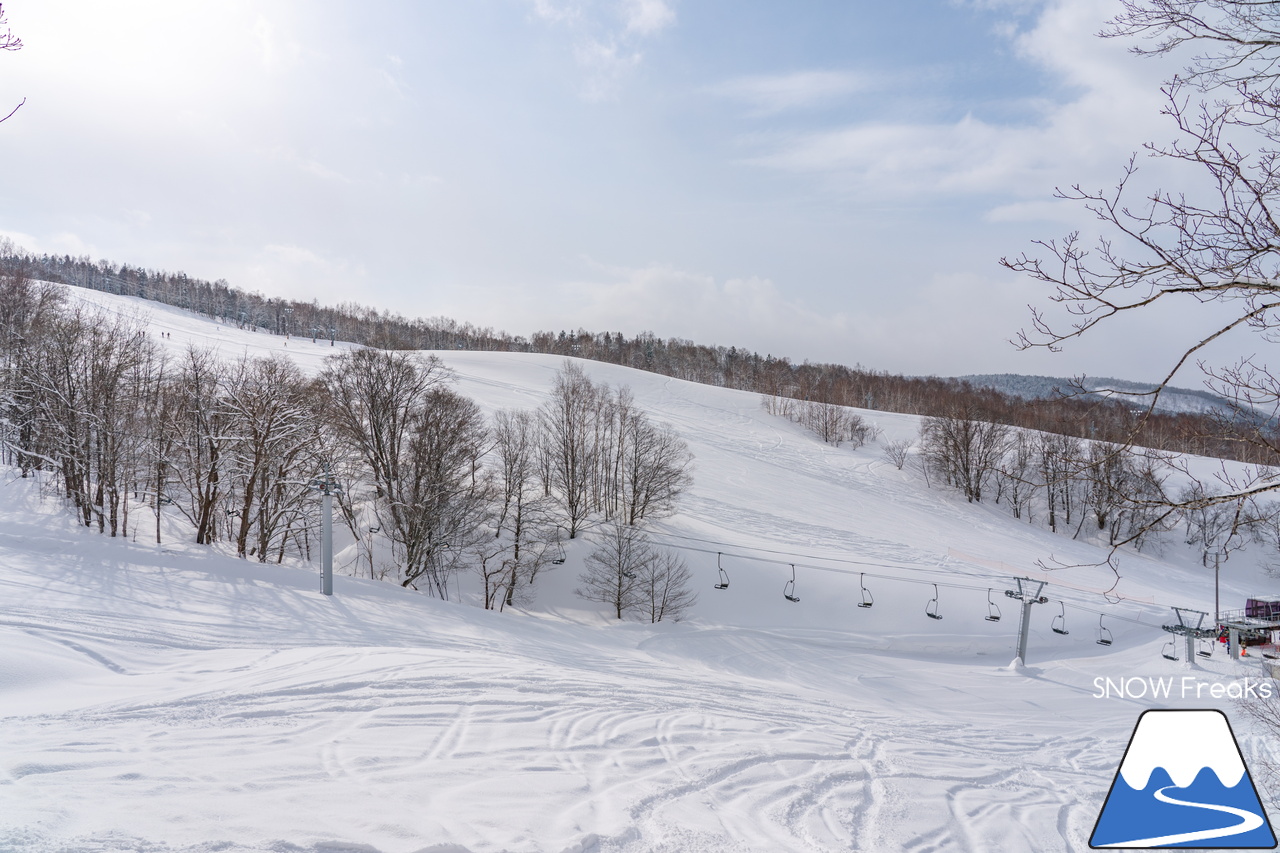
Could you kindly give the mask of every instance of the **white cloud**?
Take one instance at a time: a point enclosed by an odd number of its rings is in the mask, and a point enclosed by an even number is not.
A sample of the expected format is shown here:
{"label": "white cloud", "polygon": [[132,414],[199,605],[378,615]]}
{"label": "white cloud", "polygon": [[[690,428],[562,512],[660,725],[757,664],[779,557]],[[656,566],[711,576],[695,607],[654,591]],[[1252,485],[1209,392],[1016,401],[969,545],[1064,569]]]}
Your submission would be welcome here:
{"label": "white cloud", "polygon": [[[1035,295],[1027,281],[1014,273],[933,273],[915,290],[902,289],[901,299],[863,300],[839,311],[848,301],[835,294],[826,294],[823,304],[806,304],[769,279],[758,277],[722,278],[658,263],[636,268],[590,264],[595,274],[562,286],[560,296],[575,305],[571,324],[596,331],[615,330],[631,335],[648,330],[665,337],[687,338],[701,344],[735,345],[765,354],[852,365],[860,363],[895,372],[957,374],[1007,371],[1073,373],[1066,360],[1041,350],[1019,354],[1008,341],[1027,323],[1026,302]],[[1088,370],[1098,370],[1111,356],[1099,353],[1097,359],[1080,362]],[[849,284],[851,291],[874,284],[856,277]],[[1135,370],[1150,367],[1144,360],[1130,359]],[[891,278],[876,287],[905,285]],[[965,344],[957,348],[958,335]]]}
{"label": "white cloud", "polygon": [[997,223],[1028,222],[1056,222],[1066,224],[1075,228],[1080,228],[1090,220],[1096,220],[1096,216],[1075,203],[1060,199],[1019,201],[997,206],[986,213],[983,218],[986,222]]}
{"label": "white cloud", "polygon": [[400,98],[407,98],[406,91],[408,87],[405,80],[403,59],[396,54],[389,54],[383,66],[377,69],[377,73],[389,89]]}
{"label": "white cloud", "polygon": [[1043,5],[1044,0],[950,0],[950,5],[962,8],[973,8],[983,10],[1007,10],[1017,13],[1025,13]]}
{"label": "white cloud", "polygon": [[868,76],[846,71],[810,70],[778,75],[753,75],[734,78],[707,88],[706,92],[746,103],[756,115],[771,115],[789,110],[810,108],[825,104],[848,95],[871,88]]}
{"label": "white cloud", "polygon": [[782,170],[821,176],[834,187],[896,198],[905,193],[986,193],[1041,198],[1058,183],[1104,175],[1108,184],[1125,158],[1145,141],[1166,134],[1168,125],[1160,116],[1159,80],[1168,72],[1157,63],[1144,63],[1128,54],[1123,43],[1095,38],[1095,33],[1113,10],[1109,0],[1055,0],[1045,6],[1031,28],[1011,36],[1017,55],[1054,74],[1063,90],[1076,93],[1060,101],[1026,104],[1018,121],[989,121],[970,115],[949,123],[865,122],[834,129],[806,130],[757,139],[757,154],[746,161]]}
{"label": "white cloud", "polygon": [[642,58],[641,53],[623,50],[616,43],[599,41],[593,38],[587,38],[578,44],[575,50],[575,56],[585,73],[581,91],[584,98],[590,101],[600,101],[613,99],[626,74],[639,65]]}
{"label": "white cloud", "polygon": [[93,245],[88,243],[75,233],[62,231],[41,237],[18,231],[0,229],[0,240],[10,240],[14,248],[37,254],[69,255],[77,257],[88,256],[97,261],[101,256]]}
{"label": "white cloud", "polygon": [[581,17],[581,7],[579,3],[573,2],[557,2],[557,0],[532,0],[534,14],[541,19],[555,23],[560,23],[576,21]]}
{"label": "white cloud", "polygon": [[535,17],[570,32],[573,43],[573,55],[583,73],[581,95],[590,102],[615,99],[628,76],[643,60],[641,44],[676,23],[676,15],[668,0],[530,0]]}
{"label": "white cloud", "polygon": [[262,247],[241,270],[232,270],[232,278],[240,287],[286,297],[332,303],[350,300],[360,301],[360,286],[367,278],[367,272],[362,265],[302,246],[291,244],[271,244]]}
{"label": "white cloud", "polygon": [[850,330],[847,318],[841,313],[816,311],[786,297],[772,281],[756,277],[718,280],[713,276],[655,263],[641,268],[609,267],[592,263],[597,275],[561,286],[564,294],[576,304],[574,323],[597,330],[614,329],[631,335],[648,329],[666,337],[686,337],[705,344],[737,345],[778,354],[795,352],[797,340],[842,339]]}
{"label": "white cloud", "polygon": [[270,71],[296,63],[301,55],[301,48],[296,42],[280,35],[276,25],[260,14],[250,32],[259,46],[263,67]]}
{"label": "white cloud", "polygon": [[626,30],[642,36],[652,35],[674,24],[676,16],[670,5],[662,0],[623,0],[622,7]]}
{"label": "white cloud", "polygon": [[306,155],[291,146],[279,145],[270,150],[274,160],[285,163],[302,173],[327,183],[350,185],[357,183],[355,179],[331,167],[311,156]]}

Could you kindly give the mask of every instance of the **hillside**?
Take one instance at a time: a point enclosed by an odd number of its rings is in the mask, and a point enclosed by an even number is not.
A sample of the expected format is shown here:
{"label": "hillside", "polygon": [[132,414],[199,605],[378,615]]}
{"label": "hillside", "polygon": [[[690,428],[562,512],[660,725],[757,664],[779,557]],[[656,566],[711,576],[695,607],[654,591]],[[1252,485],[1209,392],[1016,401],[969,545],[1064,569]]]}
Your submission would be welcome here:
{"label": "hillside", "polygon": [[350,301],[337,306],[273,298],[235,288],[223,280],[210,282],[175,273],[81,257],[37,255],[19,249],[0,237],[0,274],[15,280],[44,279],[116,297],[136,297],[155,305],[185,309],[227,328],[343,341],[390,350],[453,350],[537,353],[605,362],[715,386],[889,412],[942,416],[968,410],[999,423],[1121,443],[1144,443],[1166,450],[1261,464],[1273,462],[1267,439],[1254,434],[1266,421],[1238,418],[1226,402],[1207,393],[1174,388],[1155,413],[1137,422],[1133,416],[1140,393],[1151,387],[1122,380],[1099,380],[1124,393],[1064,398],[1054,391],[1067,380],[1007,374],[953,378],[903,375],[845,364],[802,362],[734,346],[660,337],[647,330],[627,339],[621,332],[576,330],[538,331],[524,337],[443,317],[410,318]]}
{"label": "hillside", "polygon": [[[1222,707],[1232,714],[1248,761],[1280,760],[1277,744],[1249,731],[1229,700],[1097,698],[1095,680],[1191,675],[1196,682],[1233,683],[1257,669],[1216,656],[1185,667],[1160,658],[1171,604],[1212,610],[1212,578],[1175,538],[1158,553],[1124,553],[1116,600],[1102,548],[1013,520],[998,507],[970,503],[886,462],[876,442],[855,450],[829,447],[762,409],[757,395],[586,361],[593,380],[630,386],[639,405],[676,428],[695,454],[694,484],[676,515],[656,525],[657,538],[687,559],[701,596],[689,620],[678,624],[618,623],[572,594],[590,542],[576,539],[527,609],[499,614],[479,609],[474,578],[460,578],[454,603],[366,579],[339,576],[332,600],[319,595],[314,566],[265,566],[185,543],[191,533],[170,517],[163,545],[110,539],[76,526],[57,500],[42,500],[35,483],[10,476],[0,490],[0,642],[0,849],[18,851],[381,851],[385,853],[522,851],[1035,850],[1084,848],[1138,712],[1147,707]],[[313,373],[337,346],[222,327],[186,312],[124,297],[75,291],[112,311],[145,313],[150,330],[170,347],[215,346],[226,356],[279,350]],[[440,352],[464,393],[486,410],[541,404],[562,358],[524,353]],[[1046,578],[1048,604],[1034,606],[1027,667],[1012,668],[1017,604],[1004,596],[1015,574]],[[1223,566],[1223,602],[1277,587],[1245,552]],[[889,440],[915,435],[918,417],[865,411]],[[1110,648],[1095,643],[1100,617],[1116,639]],[[349,573],[360,571],[356,548],[337,555]],[[1045,572],[1036,563],[1052,559],[1084,567]],[[795,567],[798,604],[780,594]],[[927,619],[924,607],[936,595],[942,620]],[[732,581],[716,591],[717,559]],[[1063,612],[1071,634],[1049,630]],[[989,595],[1003,619],[987,622]],[[860,609],[864,582],[876,604]]]}
{"label": "hillside", "polygon": [[[1049,400],[1071,393],[1075,380],[1067,378],[1016,374],[964,375],[956,378],[976,386],[995,389],[1003,393],[1029,400]],[[1208,391],[1169,386],[1162,391],[1156,405],[1156,411],[1171,414],[1211,414],[1229,418],[1236,415],[1236,408],[1228,401]],[[1087,393],[1078,395],[1089,400],[1117,399],[1143,408],[1151,403],[1149,395],[1156,385],[1106,377],[1081,377],[1086,388],[1108,393]]]}

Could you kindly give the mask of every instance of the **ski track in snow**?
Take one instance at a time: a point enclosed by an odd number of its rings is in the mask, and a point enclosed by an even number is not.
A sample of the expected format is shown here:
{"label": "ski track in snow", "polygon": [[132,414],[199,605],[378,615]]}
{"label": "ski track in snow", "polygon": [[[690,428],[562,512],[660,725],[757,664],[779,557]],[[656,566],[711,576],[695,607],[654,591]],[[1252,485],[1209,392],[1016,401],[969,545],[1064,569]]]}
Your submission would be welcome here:
{"label": "ski track in snow", "polygon": [[[759,397],[588,362],[593,379],[632,386],[638,403],[677,429],[696,454],[695,482],[678,515],[657,525],[658,538],[703,537],[723,544],[685,553],[701,595],[694,621],[674,626],[611,625],[571,595],[586,543],[570,543],[568,564],[547,574],[532,612],[493,614],[369,581],[338,577],[333,599],[318,596],[314,572],[242,562],[193,546],[124,544],[75,528],[54,502],[40,503],[30,483],[0,483],[0,847],[4,853],[301,853],[633,853],[747,851],[1031,851],[1084,849],[1137,713],[1151,702],[1093,699],[1093,678],[1183,674],[1158,657],[1164,634],[1119,622],[1111,650],[1094,645],[1089,619],[1068,611],[1070,637],[1049,633],[1057,608],[1035,608],[1031,641],[1034,667],[1008,672],[1019,614],[1001,592],[1005,576],[948,555],[952,550],[1027,568],[1052,554],[1071,564],[1096,560],[1102,549],[1010,519],[1001,508],[970,504],[882,461],[879,447],[831,448],[760,408]],[[563,358],[495,353],[441,353],[464,392],[487,410],[540,405]],[[334,347],[226,328],[147,302],[151,328],[172,333],[165,345],[215,344],[225,353],[283,351],[313,373]],[[1130,556],[1125,589],[1193,604],[1204,597],[1196,567]],[[788,559],[759,549],[798,553],[797,562],[857,560],[869,571],[918,581],[871,580],[876,607],[860,610],[859,568],[832,563],[844,573],[798,570],[798,606],[780,596]],[[1004,620],[987,623],[985,590],[942,589],[943,622],[926,619],[922,609],[932,592],[910,569],[949,571],[945,579],[993,589]],[[911,436],[917,419],[868,411],[891,439]],[[1061,576],[1080,586],[1109,586],[1110,571],[1083,568]],[[731,588],[712,591],[716,550],[765,558],[725,557]],[[1216,658],[1200,667],[1203,678],[1231,678],[1232,665]],[[1244,740],[1245,753],[1275,758],[1277,746]],[[125,311],[130,300],[80,293],[87,300]],[[1096,598],[1050,586],[1051,594],[1099,607]]]}
{"label": "ski track in snow", "polygon": [[[588,838],[598,851],[687,850],[871,850],[1034,849],[1060,831],[1058,812],[1073,814],[1079,791],[1063,781],[1064,763],[1089,747],[1090,735],[1044,744],[1040,734],[1010,735],[999,719],[958,724],[940,707],[928,720],[888,714],[876,690],[857,694],[717,672],[715,651],[703,666],[672,666],[662,650],[723,642],[758,661],[772,641],[786,653],[806,646],[762,631],[747,643],[726,628],[642,639],[640,647],[564,648],[542,661],[513,647],[521,635],[439,644],[437,632],[422,647],[228,647],[219,635],[243,642],[259,627],[209,623],[184,647],[164,648],[159,630],[122,618],[97,623],[78,614],[33,612],[23,628],[4,628],[62,647],[100,670],[106,682],[138,681],[127,696],[60,713],[5,716],[4,731],[22,730],[22,739],[0,736],[7,776],[0,777],[0,805],[20,787],[46,823],[80,826],[60,792],[92,789],[97,797],[152,804],[147,822],[159,838],[181,836],[183,825],[216,826],[233,839],[253,834],[253,818],[265,812],[298,813],[320,797],[335,814],[317,822],[338,837],[377,838],[377,850],[422,848],[385,846],[389,837],[448,839],[468,850],[543,850],[542,838]],[[0,818],[2,849],[44,850],[41,839],[26,845],[8,807]],[[94,849],[196,850],[199,845],[149,846],[127,839]],[[1065,771],[1081,784],[1094,782],[1092,770]],[[90,830],[66,848],[105,837]],[[363,816],[366,808],[384,815],[377,826]],[[239,815],[246,799],[257,804],[248,816]],[[96,647],[120,648],[114,660]],[[405,817],[386,825],[387,811]]]}

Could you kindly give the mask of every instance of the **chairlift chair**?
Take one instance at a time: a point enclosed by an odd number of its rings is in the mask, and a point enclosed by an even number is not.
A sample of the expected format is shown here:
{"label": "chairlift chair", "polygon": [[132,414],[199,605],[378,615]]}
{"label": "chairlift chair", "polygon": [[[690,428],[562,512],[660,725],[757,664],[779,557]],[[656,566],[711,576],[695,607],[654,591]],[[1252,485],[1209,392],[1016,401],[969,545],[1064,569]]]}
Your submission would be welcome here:
{"label": "chairlift chair", "polygon": [[795,590],[795,566],[791,563],[792,577],[784,586],[784,597],[789,601],[798,603],[801,600],[794,594]]}
{"label": "chairlift chair", "polygon": [[926,615],[930,618],[936,620],[943,619],[939,612],[939,604],[937,583],[934,584],[935,593],[934,597],[926,604]]}
{"label": "chairlift chair", "polygon": [[1209,639],[1200,639],[1197,643],[1197,655],[1208,658],[1212,656],[1215,643]]}
{"label": "chairlift chair", "polygon": [[556,556],[552,558],[551,562],[556,565],[565,564],[567,556],[562,542],[558,539],[556,541]]}
{"label": "chairlift chair", "polygon": [[715,584],[714,588],[718,590],[728,589],[729,585],[729,578],[726,571],[721,564],[721,554],[717,551],[717,565],[719,576],[719,582]]}
{"label": "chairlift chair", "polygon": [[985,621],[994,622],[999,622],[1001,619],[1001,613],[998,607],[991,598],[992,589],[989,589],[988,594],[988,613],[985,618]]}
{"label": "chairlift chair", "polygon": [[1100,613],[1099,624],[1099,635],[1097,640],[1097,644],[1110,647],[1113,643],[1113,637],[1109,629],[1103,625],[1103,615]]}
{"label": "chairlift chair", "polygon": [[860,581],[862,600],[857,606],[861,608],[871,608],[874,603],[873,596],[865,585],[865,573],[860,574]]}
{"label": "chairlift chair", "polygon": [[1176,644],[1174,640],[1169,640],[1164,646],[1161,653],[1163,658],[1173,661],[1178,661],[1179,659],[1176,653]]}
{"label": "chairlift chair", "polygon": [[1055,633],[1061,635],[1068,635],[1069,633],[1065,626],[1065,602],[1060,601],[1060,606],[1061,610],[1060,614],[1054,617],[1051,626],[1051,630]]}

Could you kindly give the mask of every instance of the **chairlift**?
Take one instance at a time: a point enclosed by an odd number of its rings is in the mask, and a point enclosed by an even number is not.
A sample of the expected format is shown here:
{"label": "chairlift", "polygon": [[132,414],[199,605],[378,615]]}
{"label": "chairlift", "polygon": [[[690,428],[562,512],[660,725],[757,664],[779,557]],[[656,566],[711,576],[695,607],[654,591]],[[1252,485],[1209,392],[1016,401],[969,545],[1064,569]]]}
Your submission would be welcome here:
{"label": "chairlift", "polygon": [[1200,639],[1197,643],[1197,655],[1208,658],[1213,656],[1213,648],[1215,644],[1213,640],[1205,638],[1206,639]]}
{"label": "chairlift", "polygon": [[874,603],[873,596],[865,585],[865,573],[860,574],[860,580],[862,600],[857,606],[861,608],[871,608]]}
{"label": "chairlift", "polygon": [[552,558],[551,562],[556,565],[565,564],[567,556],[561,540],[557,539],[555,543],[556,547],[556,555]]}
{"label": "chairlift", "polygon": [[796,581],[795,574],[795,565],[791,563],[792,577],[784,586],[784,597],[791,602],[798,602],[801,600],[794,594]]}
{"label": "chairlift", "polygon": [[926,615],[930,618],[936,620],[943,619],[939,612],[939,596],[937,584],[934,584],[935,593],[934,597],[926,604]]}
{"label": "chairlift", "polygon": [[1113,637],[1109,629],[1103,625],[1103,614],[1100,614],[1099,621],[1099,632],[1097,644],[1110,647],[1113,643]]}
{"label": "chairlift", "polygon": [[1164,646],[1161,653],[1163,658],[1173,661],[1178,661],[1179,659],[1176,653],[1176,644],[1174,640],[1169,640]]}
{"label": "chairlift", "polygon": [[721,553],[717,552],[717,566],[719,574],[719,582],[715,584],[714,588],[718,590],[728,589],[729,585],[729,578],[726,571],[721,564]]}
{"label": "chairlift", "polygon": [[1055,633],[1061,635],[1068,635],[1069,633],[1065,626],[1065,602],[1060,601],[1060,606],[1061,610],[1060,614],[1054,617],[1051,624],[1051,630]]}
{"label": "chairlift", "polygon": [[995,622],[999,622],[1001,619],[1001,613],[998,607],[991,598],[992,589],[989,589],[988,594],[988,601],[989,609],[984,621]]}

